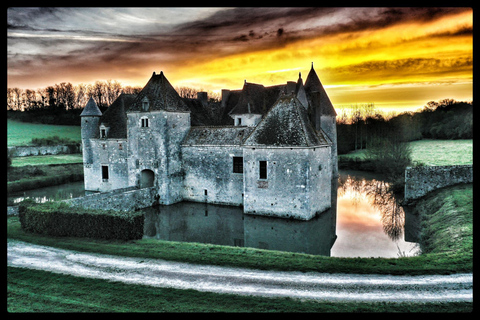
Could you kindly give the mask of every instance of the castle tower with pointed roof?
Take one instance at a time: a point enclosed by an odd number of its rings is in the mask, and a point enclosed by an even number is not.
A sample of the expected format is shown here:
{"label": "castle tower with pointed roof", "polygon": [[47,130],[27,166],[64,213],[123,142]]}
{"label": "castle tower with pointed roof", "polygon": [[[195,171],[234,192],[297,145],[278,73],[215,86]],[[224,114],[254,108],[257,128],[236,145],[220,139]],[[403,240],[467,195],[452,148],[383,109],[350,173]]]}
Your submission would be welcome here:
{"label": "castle tower with pointed roof", "polygon": [[333,207],[332,184],[336,174],[336,151],[335,110],[312,65],[304,85],[301,73],[296,82],[266,87],[260,84],[245,82],[241,90],[222,90],[222,102],[209,101],[205,93],[198,95],[198,99],[181,98],[162,72],[153,74],[143,89],[136,95],[121,94],[102,115],[94,100],[90,99],[82,113],[82,137],[84,152],[85,190],[102,192],[125,188],[154,188],[156,203],[168,205],[181,201],[191,201],[241,206],[247,214],[282,217],[307,220]]}

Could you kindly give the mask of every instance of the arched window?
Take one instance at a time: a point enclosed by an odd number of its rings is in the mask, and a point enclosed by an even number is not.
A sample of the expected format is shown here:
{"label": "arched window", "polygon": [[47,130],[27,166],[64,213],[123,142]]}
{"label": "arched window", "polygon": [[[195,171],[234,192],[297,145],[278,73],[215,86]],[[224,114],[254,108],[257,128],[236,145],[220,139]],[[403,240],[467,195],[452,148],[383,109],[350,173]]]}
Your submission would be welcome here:
{"label": "arched window", "polygon": [[140,188],[144,188],[151,187],[154,185],[154,181],[155,175],[153,171],[151,170],[146,169],[142,171],[141,170],[140,183]]}

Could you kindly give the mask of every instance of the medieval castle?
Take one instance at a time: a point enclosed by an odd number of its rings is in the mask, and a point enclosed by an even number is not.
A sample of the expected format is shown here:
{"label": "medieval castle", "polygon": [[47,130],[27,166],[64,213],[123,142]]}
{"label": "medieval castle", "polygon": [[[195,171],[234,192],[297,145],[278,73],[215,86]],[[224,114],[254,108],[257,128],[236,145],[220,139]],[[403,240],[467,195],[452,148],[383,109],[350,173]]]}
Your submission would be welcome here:
{"label": "medieval castle", "polygon": [[332,181],[337,175],[336,113],[312,65],[304,85],[300,74],[297,81],[268,87],[258,84],[245,82],[242,90],[222,90],[221,102],[209,101],[205,92],[199,92],[197,99],[181,98],[162,72],[153,75],[138,95],[121,94],[103,114],[91,97],[81,114],[85,191],[105,192],[129,187],[146,188],[155,188],[155,196],[159,204],[168,205],[182,201],[192,201],[239,206],[243,206],[244,213],[308,220],[330,208],[332,201]]}

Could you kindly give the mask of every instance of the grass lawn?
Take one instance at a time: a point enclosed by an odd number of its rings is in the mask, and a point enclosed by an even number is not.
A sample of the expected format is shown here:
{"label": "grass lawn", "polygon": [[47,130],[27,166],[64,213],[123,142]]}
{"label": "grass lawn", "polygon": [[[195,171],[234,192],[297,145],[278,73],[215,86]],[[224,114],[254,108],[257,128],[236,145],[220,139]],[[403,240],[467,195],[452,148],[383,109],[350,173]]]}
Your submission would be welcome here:
{"label": "grass lawn", "polygon": [[66,164],[83,163],[83,158],[82,154],[62,154],[58,155],[33,156],[25,157],[16,157],[12,158],[12,167],[20,167],[29,165],[32,166],[42,165],[57,164]]}
{"label": "grass lawn", "polygon": [[52,125],[31,123],[23,122],[7,119],[7,146],[11,146],[28,145],[32,138],[45,138],[53,136],[58,136],[62,138],[68,138],[76,142],[81,142],[81,127],[79,126]]}
{"label": "grass lawn", "polygon": [[304,301],[288,298],[270,298],[232,295],[165,288],[160,288],[94,279],[82,278],[35,270],[7,267],[7,311],[12,312],[472,312],[473,303],[359,303]]}
{"label": "grass lawn", "polygon": [[[472,183],[440,189],[419,200],[416,207],[422,224],[423,252],[421,256],[402,258],[335,258],[296,253],[195,243],[174,242],[149,239],[124,242],[62,237],[49,237],[23,232],[18,217],[7,217],[7,237],[39,244],[87,252],[96,252],[124,256],[154,258],[204,264],[211,264],[263,269],[309,271],[336,273],[421,274],[443,274],[473,271],[473,188]],[[78,278],[46,272],[14,268],[8,268],[7,281],[7,307],[10,312],[67,312],[92,311],[133,312],[140,311],[187,312],[191,311],[200,312],[354,312],[362,311],[371,312],[471,312],[473,303],[428,303],[424,304],[404,303],[328,303],[287,299],[275,299],[206,293],[189,290],[161,289],[92,279]]]}
{"label": "grass lawn", "polygon": [[[455,165],[473,164],[473,139],[459,140],[430,140],[427,139],[409,142],[408,143],[412,148],[412,160],[416,162],[420,162],[426,165],[432,166]],[[365,150],[358,150],[358,151],[343,155],[339,155],[340,158],[348,159],[357,157],[362,158],[365,156]]]}

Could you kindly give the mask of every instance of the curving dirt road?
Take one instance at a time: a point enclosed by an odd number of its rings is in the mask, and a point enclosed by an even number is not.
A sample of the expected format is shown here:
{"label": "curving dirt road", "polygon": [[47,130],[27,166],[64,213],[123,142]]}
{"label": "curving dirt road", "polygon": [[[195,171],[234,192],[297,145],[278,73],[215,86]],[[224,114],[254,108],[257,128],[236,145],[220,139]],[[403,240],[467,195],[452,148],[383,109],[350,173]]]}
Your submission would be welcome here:
{"label": "curving dirt road", "polygon": [[440,301],[473,301],[473,274],[410,276],[339,274],[268,271],[192,264],[152,259],[134,258],[78,252],[31,244],[13,240],[7,240],[7,265],[35,269],[77,276],[153,286],[244,295],[256,295],[270,297],[285,297],[337,301],[408,301],[417,302]]}

